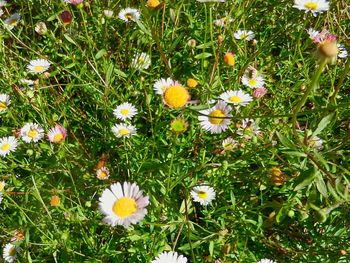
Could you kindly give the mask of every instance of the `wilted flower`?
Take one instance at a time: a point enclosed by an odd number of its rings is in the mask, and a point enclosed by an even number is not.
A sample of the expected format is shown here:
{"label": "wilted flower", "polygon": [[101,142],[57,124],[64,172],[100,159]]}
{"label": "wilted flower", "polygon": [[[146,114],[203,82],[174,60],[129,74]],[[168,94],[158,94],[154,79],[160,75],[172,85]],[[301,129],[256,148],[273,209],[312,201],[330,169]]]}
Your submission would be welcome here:
{"label": "wilted flower", "polygon": [[111,18],[112,17],[114,12],[111,10],[104,10],[103,12],[106,17]]}
{"label": "wilted flower", "polygon": [[35,26],[35,32],[36,32],[40,35],[45,35],[47,31],[47,28],[45,23],[43,22],[38,22]]}
{"label": "wilted flower", "polygon": [[108,169],[104,166],[96,170],[96,177],[101,180],[105,180],[109,178],[110,174]]}
{"label": "wilted flower", "polygon": [[51,197],[50,204],[52,206],[59,206],[60,204],[60,197],[56,195],[54,195]]}
{"label": "wilted flower", "polygon": [[264,87],[259,87],[255,89],[254,89],[253,93],[253,97],[260,99],[267,93],[267,89]]}
{"label": "wilted flower", "polygon": [[54,127],[50,129],[47,135],[50,142],[56,143],[58,144],[65,140],[65,139],[67,135],[67,130],[61,125],[59,124]]}
{"label": "wilted flower", "polygon": [[69,25],[72,22],[73,18],[72,14],[68,11],[64,11],[60,14],[60,18],[64,25],[65,26]]}
{"label": "wilted flower", "polygon": [[224,56],[224,61],[226,65],[231,66],[231,67],[235,65],[235,58],[234,53],[230,52],[226,52]]}
{"label": "wilted flower", "polygon": [[219,19],[214,20],[214,25],[219,27],[223,27],[227,25],[227,24],[232,22],[235,20],[229,17],[224,17]]}
{"label": "wilted flower", "polygon": [[253,119],[243,119],[241,124],[238,125],[237,134],[241,136],[246,139],[250,139],[253,135],[259,135],[261,132],[259,127],[255,122]]}

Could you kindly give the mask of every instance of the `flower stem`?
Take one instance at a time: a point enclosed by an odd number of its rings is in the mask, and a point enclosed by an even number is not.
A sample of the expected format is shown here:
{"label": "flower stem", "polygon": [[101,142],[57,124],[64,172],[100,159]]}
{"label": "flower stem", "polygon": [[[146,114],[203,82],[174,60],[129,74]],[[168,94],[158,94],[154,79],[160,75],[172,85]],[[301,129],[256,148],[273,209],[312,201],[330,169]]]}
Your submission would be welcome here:
{"label": "flower stem", "polygon": [[327,60],[325,59],[323,60],[322,60],[315,73],[309,86],[303,95],[300,101],[298,102],[293,111],[292,119],[293,127],[293,132],[297,138],[296,128],[297,124],[297,117],[299,112],[306,102],[306,101],[308,97],[316,88],[318,84],[319,79],[322,72],[327,63]]}
{"label": "flower stem", "polygon": [[331,105],[335,105],[336,103],[336,95],[337,95],[345,80],[350,69],[350,59],[348,59],[345,65],[345,68],[337,85],[334,90],[333,94],[331,96],[329,101]]}

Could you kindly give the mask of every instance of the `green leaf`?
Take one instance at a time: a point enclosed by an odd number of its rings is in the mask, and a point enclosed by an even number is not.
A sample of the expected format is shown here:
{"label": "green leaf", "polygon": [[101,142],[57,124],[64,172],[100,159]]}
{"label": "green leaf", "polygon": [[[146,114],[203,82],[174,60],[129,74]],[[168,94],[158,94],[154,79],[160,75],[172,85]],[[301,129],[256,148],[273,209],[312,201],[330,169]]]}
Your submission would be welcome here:
{"label": "green leaf", "polygon": [[276,222],[278,223],[282,222],[284,218],[288,215],[289,209],[288,209],[285,207],[281,207],[281,208],[276,216]]}
{"label": "green leaf", "polygon": [[287,148],[294,149],[296,148],[292,141],[287,138],[287,137],[282,134],[278,132],[276,132],[276,134],[279,139],[279,140],[282,144],[284,146]]}
{"label": "green leaf", "polygon": [[299,177],[297,181],[297,185],[294,189],[294,191],[298,191],[304,188],[309,185],[314,181],[316,174],[316,173],[315,169],[310,169],[306,171],[300,176]]}
{"label": "green leaf", "polygon": [[107,53],[108,52],[104,49],[102,49],[99,51],[98,52],[95,56],[96,59],[99,59]]}
{"label": "green leaf", "polygon": [[317,189],[322,195],[323,196],[326,198],[328,198],[328,194],[327,187],[325,183],[321,173],[317,173],[316,181],[315,181]]}
{"label": "green leaf", "polygon": [[321,120],[317,127],[315,131],[313,132],[312,137],[316,136],[322,132],[322,130],[324,130],[326,128],[333,118],[334,117],[334,113],[332,113],[328,115]]}
{"label": "green leaf", "polygon": [[212,54],[207,52],[204,52],[195,56],[195,59],[204,59],[209,57],[213,55]]}
{"label": "green leaf", "polygon": [[214,246],[214,241],[210,241],[209,244],[209,251],[211,258],[213,256]]}
{"label": "green leaf", "polygon": [[69,42],[75,45],[75,46],[79,46],[78,45],[68,34],[64,34],[64,36],[68,42]]}

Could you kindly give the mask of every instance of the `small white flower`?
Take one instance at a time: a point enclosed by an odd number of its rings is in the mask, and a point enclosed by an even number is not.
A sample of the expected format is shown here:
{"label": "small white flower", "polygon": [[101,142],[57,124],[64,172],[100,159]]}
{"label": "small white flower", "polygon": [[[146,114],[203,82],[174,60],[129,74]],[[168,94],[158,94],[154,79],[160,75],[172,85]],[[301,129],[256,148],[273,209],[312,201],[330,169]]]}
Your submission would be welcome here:
{"label": "small white flower", "polygon": [[257,262],[258,263],[276,263],[278,262],[268,259],[262,259]]}
{"label": "small white flower", "polygon": [[47,31],[47,28],[45,23],[43,22],[38,22],[35,26],[35,32],[36,32],[40,35],[45,35]]}
{"label": "small white flower", "polygon": [[6,110],[11,103],[9,95],[5,94],[0,94],[0,113]]}
{"label": "small white flower", "polygon": [[222,146],[225,151],[231,151],[235,148],[237,147],[238,143],[237,141],[230,137],[229,137],[224,140],[223,139]]}
{"label": "small white flower", "polygon": [[244,40],[249,41],[254,39],[255,35],[253,31],[249,30],[244,30],[240,29],[238,30],[234,33],[234,37],[239,40]]}
{"label": "small white flower", "polygon": [[4,22],[6,27],[10,30],[12,30],[18,23],[20,19],[20,14],[18,13],[14,13],[16,14],[12,14],[10,17],[6,18]]}
{"label": "small white flower", "polygon": [[168,252],[163,252],[158,255],[155,259],[150,262],[152,263],[185,263],[187,262],[187,258],[183,256],[178,254],[177,252],[170,251]]}
{"label": "small white flower", "polygon": [[263,77],[261,76],[254,76],[256,77],[251,76],[251,77],[246,74],[242,76],[241,80],[242,84],[252,89],[260,88],[264,86],[265,82]]}
{"label": "small white flower", "polygon": [[27,143],[33,142],[37,142],[44,137],[44,132],[43,128],[39,125],[35,123],[27,123],[21,128],[20,132],[21,138]]}
{"label": "small white flower", "polygon": [[15,151],[18,144],[18,140],[13,136],[8,136],[10,137],[6,137],[0,138],[0,154],[1,156],[5,156],[9,154],[11,152]]}
{"label": "small white flower", "polygon": [[127,102],[116,107],[116,108],[113,112],[113,113],[116,117],[116,118],[120,119],[124,121],[128,119],[130,119],[137,114],[137,109],[131,104]]}
{"label": "small white flower", "polygon": [[212,187],[205,185],[199,185],[201,186],[196,186],[192,189],[190,193],[192,197],[194,202],[198,202],[202,205],[206,205],[205,206],[209,204],[214,200],[216,195],[214,190]]}
{"label": "small white flower", "polygon": [[203,129],[212,133],[220,133],[226,130],[228,127],[230,123],[230,119],[228,118],[232,117],[232,115],[228,113],[233,109],[223,101],[219,101],[215,106],[211,108],[206,110],[200,111],[198,112],[203,115],[198,115],[198,119]]}
{"label": "small white flower", "polygon": [[136,9],[132,8],[127,7],[129,8],[123,9],[119,12],[118,17],[122,20],[126,22],[133,21],[135,22],[139,20],[140,16],[140,12]]}
{"label": "small white flower", "polygon": [[312,137],[308,139],[308,145],[315,149],[320,150],[324,149],[323,148],[323,141],[320,137],[316,136],[312,136]]}
{"label": "small white flower", "polygon": [[132,184],[126,181],[122,186],[119,182],[114,184],[113,184],[108,188],[103,191],[102,195],[99,199],[99,209],[101,213],[105,215],[103,222],[112,226],[121,225],[127,228],[132,224],[136,224],[142,220],[147,213],[147,207],[149,203],[149,196],[143,196],[143,193],[135,183]]}
{"label": "small white flower", "polygon": [[315,37],[319,35],[320,32],[312,28],[310,28],[307,30],[308,36],[309,34],[310,39],[314,40]]}
{"label": "small white flower", "polygon": [[156,93],[157,94],[162,96],[167,88],[177,85],[182,85],[176,81],[175,81],[170,78],[166,78],[168,79],[161,78],[155,82],[154,86],[153,86]]}
{"label": "small white flower", "polygon": [[101,180],[105,180],[109,178],[110,174],[108,169],[107,168],[103,166],[104,167],[102,167],[98,169],[97,169],[96,173],[96,177]]}
{"label": "small white flower", "polygon": [[306,13],[310,11],[315,17],[318,14],[316,13],[321,13],[325,11],[329,10],[329,2],[325,0],[295,0],[294,3],[293,7],[306,12]]}
{"label": "small white flower", "polygon": [[235,105],[240,105],[244,106],[248,104],[253,100],[251,96],[243,91],[241,90],[236,91],[230,90],[226,92],[225,92],[220,95],[220,99],[226,102],[227,103],[231,103]]}
{"label": "small white flower", "polygon": [[237,134],[241,136],[246,139],[250,139],[252,136],[253,135],[259,135],[261,132],[259,127],[255,122],[253,119],[244,119],[243,118],[242,123],[237,130]]}
{"label": "small white flower", "polygon": [[125,124],[117,124],[112,127],[112,130],[114,134],[115,134],[117,138],[125,137],[128,138],[134,135],[136,135],[136,128],[134,126]]}
{"label": "small white flower", "polygon": [[114,12],[111,10],[104,10],[103,12],[106,17],[111,18],[113,16]]}
{"label": "small white flower", "polygon": [[132,67],[138,70],[148,69],[151,64],[151,60],[148,54],[147,54],[143,52],[139,54],[135,54],[135,55],[132,61],[131,66]]}
{"label": "small white flower", "polygon": [[58,144],[65,140],[65,139],[67,135],[67,130],[61,125],[59,124],[54,127],[50,129],[47,135],[50,142],[56,143]]}
{"label": "small white flower", "polygon": [[[337,44],[338,50],[338,58],[344,58],[348,57],[348,52],[346,48],[345,49],[344,45],[340,44]],[[1,106],[0,108],[1,110]]]}
{"label": "small white flower", "polygon": [[5,6],[7,3],[7,1],[3,0],[1,0],[0,3],[0,8]]}
{"label": "small white flower", "polygon": [[20,253],[21,250],[20,247],[17,246],[12,244],[13,243],[9,243],[4,247],[3,252],[3,257],[5,261],[10,263],[15,262],[17,258],[17,254]]}
{"label": "small white flower", "polygon": [[223,27],[227,25],[227,24],[232,22],[235,20],[229,17],[224,17],[219,19],[214,20],[214,25],[219,27]]}
{"label": "small white flower", "polygon": [[27,68],[28,72],[33,73],[40,74],[48,70],[51,64],[46,60],[44,59],[37,59],[35,60],[31,60],[27,66]]}

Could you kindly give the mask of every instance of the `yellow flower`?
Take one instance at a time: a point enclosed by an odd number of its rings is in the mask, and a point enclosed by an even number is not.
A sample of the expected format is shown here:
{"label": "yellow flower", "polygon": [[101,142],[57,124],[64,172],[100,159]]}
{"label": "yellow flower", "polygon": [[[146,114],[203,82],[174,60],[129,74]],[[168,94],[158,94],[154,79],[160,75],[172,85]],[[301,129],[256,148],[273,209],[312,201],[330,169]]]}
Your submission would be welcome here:
{"label": "yellow flower", "polygon": [[194,88],[198,85],[198,81],[192,78],[189,78],[187,81],[187,86],[190,88]]}
{"label": "yellow flower", "polygon": [[170,107],[170,108],[179,109],[184,107],[190,98],[190,96],[188,92],[185,88],[180,85],[175,85],[166,89],[163,95],[163,99],[164,103]]}
{"label": "yellow flower", "polygon": [[148,0],[147,3],[147,5],[148,7],[153,9],[158,7],[160,4],[161,3],[157,0]]}
{"label": "yellow flower", "polygon": [[224,57],[224,61],[226,65],[233,67],[235,64],[235,58],[233,53],[232,52],[229,52],[225,53]]}

